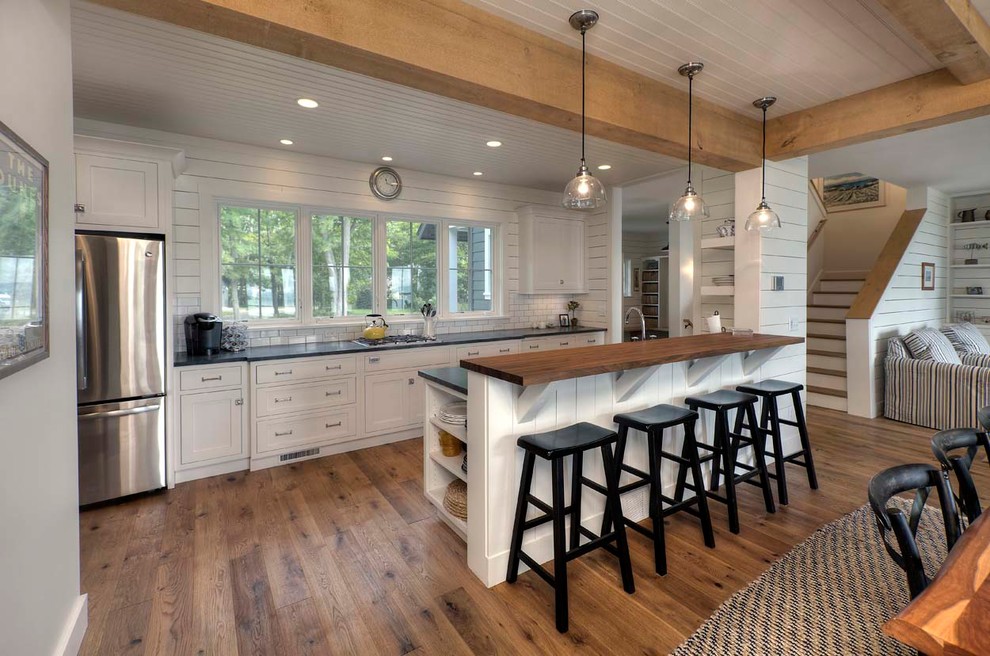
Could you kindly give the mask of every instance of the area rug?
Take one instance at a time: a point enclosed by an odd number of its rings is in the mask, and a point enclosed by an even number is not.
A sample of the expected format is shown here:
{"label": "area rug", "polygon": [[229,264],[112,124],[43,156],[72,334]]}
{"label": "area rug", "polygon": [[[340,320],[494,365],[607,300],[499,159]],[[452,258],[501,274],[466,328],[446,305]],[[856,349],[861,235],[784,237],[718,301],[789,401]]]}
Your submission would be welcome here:
{"label": "area rug", "polygon": [[[672,652],[672,656],[710,656],[733,655],[748,656],[879,655],[914,656],[916,652],[885,636],[880,627],[908,603],[909,594],[905,575],[894,563],[883,548],[871,509],[865,506],[821,528],[777,562],[754,582],[728,599],[692,636]],[[946,552],[940,512],[927,508],[919,527],[918,542],[930,574],[936,571]]]}

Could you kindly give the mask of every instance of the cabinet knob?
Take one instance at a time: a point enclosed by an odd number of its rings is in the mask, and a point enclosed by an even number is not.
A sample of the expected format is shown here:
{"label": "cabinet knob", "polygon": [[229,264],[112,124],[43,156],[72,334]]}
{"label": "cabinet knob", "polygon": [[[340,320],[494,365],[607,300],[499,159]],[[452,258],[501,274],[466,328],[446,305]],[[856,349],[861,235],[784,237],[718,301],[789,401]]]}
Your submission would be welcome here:
{"label": "cabinet knob", "polygon": [[367,361],[371,364],[377,363],[380,361],[380,357],[369,357]]}
{"label": "cabinet knob", "polygon": [[77,213],[85,213],[86,209],[86,208],[85,204],[77,203],[75,204],[74,205],[74,211]]}
{"label": "cabinet knob", "polygon": [[408,385],[415,385],[415,378],[409,378],[408,381]]}
{"label": "cabinet knob", "polygon": [[237,406],[242,406],[244,401],[242,400],[244,399],[236,399],[233,403]]}
{"label": "cabinet knob", "polygon": [[562,279],[560,279],[559,282],[560,285],[563,285],[564,284],[564,280]]}

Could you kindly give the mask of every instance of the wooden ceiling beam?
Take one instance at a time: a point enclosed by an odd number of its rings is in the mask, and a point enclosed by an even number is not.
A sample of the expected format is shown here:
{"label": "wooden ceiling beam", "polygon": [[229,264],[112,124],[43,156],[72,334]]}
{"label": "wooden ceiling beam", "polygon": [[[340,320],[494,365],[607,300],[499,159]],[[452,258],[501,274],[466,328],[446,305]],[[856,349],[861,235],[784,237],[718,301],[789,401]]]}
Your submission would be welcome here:
{"label": "wooden ceiling beam", "polygon": [[878,0],[888,11],[964,85],[990,79],[990,26],[969,0]]}
{"label": "wooden ceiling beam", "polygon": [[[580,131],[581,50],[456,0],[94,0],[98,4],[384,80],[575,131]],[[687,89],[675,88],[596,57],[588,57],[587,134],[685,160],[687,151]],[[760,127],[755,115],[748,116],[696,99],[694,110],[695,162],[735,172],[760,165]],[[575,31],[574,44],[581,43]]]}

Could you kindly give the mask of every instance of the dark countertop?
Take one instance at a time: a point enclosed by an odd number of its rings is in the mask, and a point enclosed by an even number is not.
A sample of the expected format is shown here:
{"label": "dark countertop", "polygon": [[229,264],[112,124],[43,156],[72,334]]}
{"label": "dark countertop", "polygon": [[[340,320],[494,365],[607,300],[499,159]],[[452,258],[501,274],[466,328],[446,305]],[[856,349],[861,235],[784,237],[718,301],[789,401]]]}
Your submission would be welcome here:
{"label": "dark countertop", "polygon": [[174,353],[174,366],[178,367],[233,363],[357,353],[363,352],[421,348],[435,346],[446,346],[537,337],[598,332],[603,332],[605,328],[583,327],[576,328],[520,329],[455,333],[439,335],[436,342],[369,347],[349,341],[321,342],[302,344],[293,344],[251,348],[238,352],[224,352],[211,356],[190,356],[184,352]]}
{"label": "dark countertop", "polygon": [[648,367],[669,363],[786,346],[805,342],[801,337],[765,334],[735,335],[728,333],[718,333],[660,339],[539,352],[467,359],[460,362],[463,368],[522,386],[546,383],[561,380]]}
{"label": "dark countertop", "polygon": [[418,371],[418,375],[423,378],[466,395],[468,391],[467,388],[467,370],[460,367],[445,367],[423,370]]}

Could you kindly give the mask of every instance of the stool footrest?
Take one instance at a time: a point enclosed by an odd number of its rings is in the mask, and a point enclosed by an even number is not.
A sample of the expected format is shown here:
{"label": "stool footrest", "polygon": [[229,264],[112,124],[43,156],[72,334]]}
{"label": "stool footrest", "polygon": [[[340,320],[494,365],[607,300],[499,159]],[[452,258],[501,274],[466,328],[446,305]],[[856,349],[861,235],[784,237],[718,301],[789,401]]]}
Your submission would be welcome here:
{"label": "stool footrest", "polygon": [[566,552],[565,559],[569,561],[586,554],[600,547],[605,547],[617,539],[617,535],[614,531],[604,536],[599,536],[592,539],[588,542]]}
{"label": "stool footrest", "polygon": [[531,495],[527,495],[527,502],[545,513],[552,513],[553,511],[551,506],[540,499],[530,494]]}
{"label": "stool footrest", "polygon": [[542,565],[538,563],[523,551],[519,551],[519,560],[526,564],[528,566],[542,578],[553,587],[555,587],[555,580],[554,575],[550,574]]}
{"label": "stool footrest", "polygon": [[650,483],[649,479],[642,479],[626,484],[618,486],[618,491],[620,495],[621,495],[633,490],[649,485]]}

